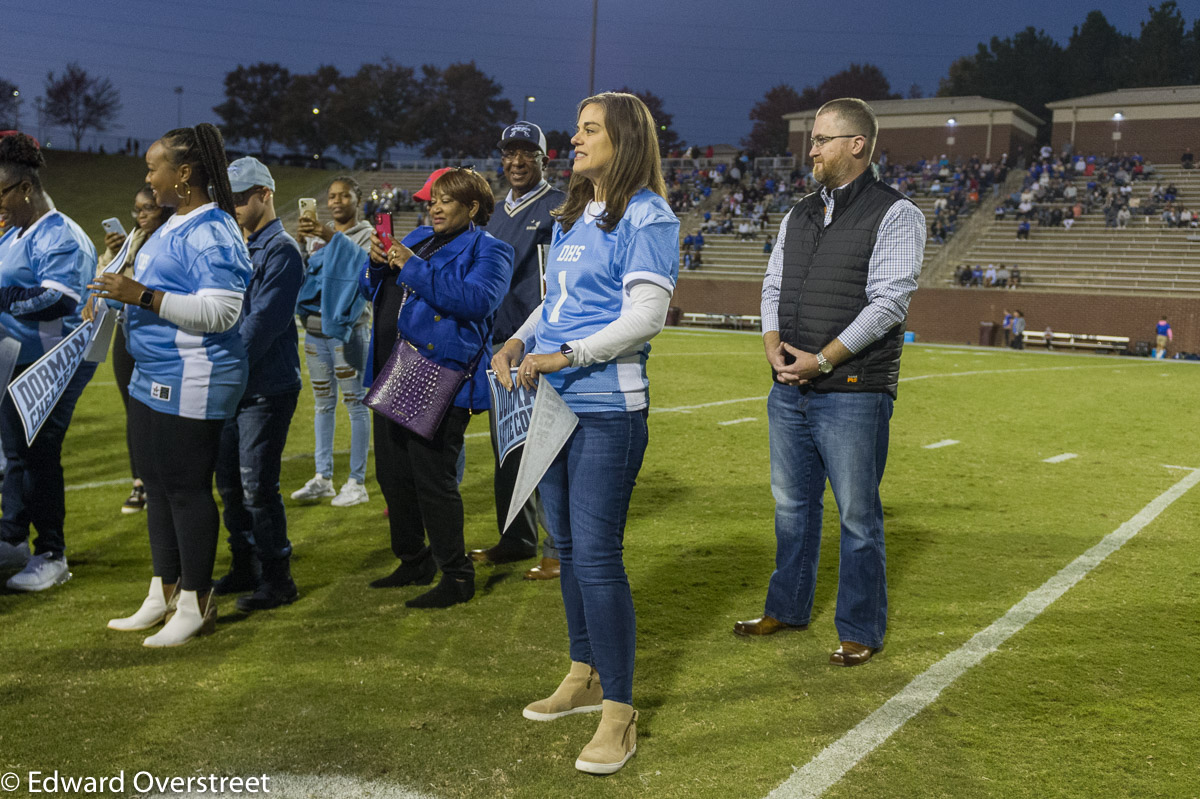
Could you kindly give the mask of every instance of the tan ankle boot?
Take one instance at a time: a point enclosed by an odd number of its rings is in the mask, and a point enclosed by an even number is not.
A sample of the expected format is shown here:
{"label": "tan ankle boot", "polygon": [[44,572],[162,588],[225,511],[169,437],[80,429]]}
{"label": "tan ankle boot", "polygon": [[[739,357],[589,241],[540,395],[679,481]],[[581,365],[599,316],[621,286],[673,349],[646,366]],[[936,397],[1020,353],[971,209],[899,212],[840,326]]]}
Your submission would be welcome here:
{"label": "tan ankle boot", "polygon": [[638,715],[631,705],[604,700],[601,720],[597,730],[590,742],[581,752],[575,765],[578,770],[594,774],[611,774],[621,769],[636,751],[636,723]]}
{"label": "tan ankle boot", "polygon": [[597,672],[590,665],[572,661],[568,675],[550,697],[532,703],[523,710],[524,717],[531,720],[547,721],[578,713],[601,711],[603,692]]}

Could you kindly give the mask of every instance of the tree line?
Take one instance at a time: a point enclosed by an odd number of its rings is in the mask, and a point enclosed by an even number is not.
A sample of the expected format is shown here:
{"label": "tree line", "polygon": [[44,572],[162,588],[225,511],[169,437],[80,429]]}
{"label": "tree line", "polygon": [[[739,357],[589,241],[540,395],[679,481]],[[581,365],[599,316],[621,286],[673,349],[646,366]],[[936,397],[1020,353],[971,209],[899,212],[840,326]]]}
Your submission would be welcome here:
{"label": "tree line", "polygon": [[[1076,26],[1064,47],[1043,31],[1030,26],[1009,37],[994,37],[978,45],[975,53],[954,60],[938,86],[937,96],[979,96],[1016,103],[1046,121],[1040,138],[1048,139],[1052,113],[1045,107],[1048,102],[1121,89],[1200,84],[1200,17],[1188,25],[1175,0],[1168,0],[1150,8],[1137,36],[1119,32],[1098,9],[1089,13],[1082,24]],[[815,108],[835,97],[856,96],[866,100],[899,99],[879,67],[869,64],[852,64],[849,68],[799,92],[787,83],[772,87],[750,111],[751,133],[741,142],[745,148],[761,153],[784,153],[788,148],[788,130],[782,115]],[[920,87],[910,87],[908,97],[921,97]]]}

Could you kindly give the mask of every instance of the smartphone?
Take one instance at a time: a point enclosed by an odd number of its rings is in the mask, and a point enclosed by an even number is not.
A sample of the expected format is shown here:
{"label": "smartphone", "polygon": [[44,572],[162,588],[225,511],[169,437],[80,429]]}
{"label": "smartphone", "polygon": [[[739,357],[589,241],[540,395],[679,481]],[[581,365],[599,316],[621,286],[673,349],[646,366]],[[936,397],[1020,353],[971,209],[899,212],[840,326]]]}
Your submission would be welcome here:
{"label": "smartphone", "polygon": [[102,220],[102,226],[106,233],[118,233],[122,235],[126,235],[126,231],[124,229],[122,224],[118,218],[115,217]]}
{"label": "smartphone", "polygon": [[392,217],[390,213],[376,213],[374,226],[377,234],[382,242],[384,253],[391,249],[393,243],[392,234],[393,236]]}
{"label": "smartphone", "polygon": [[313,198],[299,198],[299,213],[301,217],[308,216],[315,220],[317,219],[316,200]]}

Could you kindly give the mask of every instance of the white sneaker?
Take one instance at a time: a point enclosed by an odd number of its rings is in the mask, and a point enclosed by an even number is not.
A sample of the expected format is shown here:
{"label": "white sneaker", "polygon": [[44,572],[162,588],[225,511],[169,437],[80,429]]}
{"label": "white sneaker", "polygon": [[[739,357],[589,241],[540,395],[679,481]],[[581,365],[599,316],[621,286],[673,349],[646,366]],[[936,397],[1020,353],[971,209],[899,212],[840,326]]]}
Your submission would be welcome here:
{"label": "white sneaker", "polygon": [[0,569],[19,569],[25,567],[32,556],[28,542],[24,541],[17,546],[0,540]]}
{"label": "white sneaker", "polygon": [[358,482],[353,478],[349,478],[340,491],[330,504],[336,507],[347,507],[365,503],[369,500],[368,494],[364,485]]}
{"label": "white sneaker", "polygon": [[66,582],[71,576],[65,555],[52,560],[48,554],[40,554],[30,558],[24,569],[9,579],[6,584],[9,589],[23,591],[41,591]]}
{"label": "white sneaker", "polygon": [[290,495],[293,500],[303,500],[308,501],[335,496],[337,492],[335,491],[332,480],[317,474],[301,488]]}

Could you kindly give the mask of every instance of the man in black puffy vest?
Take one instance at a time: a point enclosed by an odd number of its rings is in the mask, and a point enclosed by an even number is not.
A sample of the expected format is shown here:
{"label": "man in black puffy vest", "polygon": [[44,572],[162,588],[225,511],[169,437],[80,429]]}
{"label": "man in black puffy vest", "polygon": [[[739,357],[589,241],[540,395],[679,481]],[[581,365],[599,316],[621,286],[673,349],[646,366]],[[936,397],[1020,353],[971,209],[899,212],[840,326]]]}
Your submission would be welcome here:
{"label": "man in black puffy vest", "polygon": [[924,216],[910,200],[881,182],[871,160],[878,128],[874,113],[864,101],[846,98],[828,102],[817,112],[811,136],[814,177],[824,188],[803,198],[783,219],[763,284],[761,307],[764,347],[775,381],[768,400],[773,494],[776,501],[777,564],[769,583],[763,617],[734,624],[737,635],[760,635],[807,628],[812,610],[822,523],[822,502],[826,480],[830,482],[842,521],[836,623],[840,644],[829,662],[846,667],[865,663],[884,644],[887,610],[883,516],[879,488],[886,462],[890,418],[897,387],[905,317],[921,268],[926,230]]}

